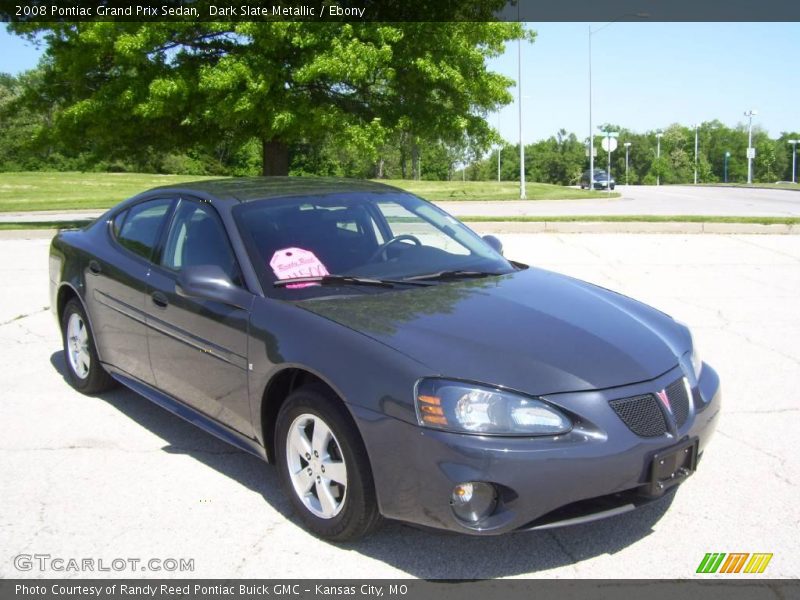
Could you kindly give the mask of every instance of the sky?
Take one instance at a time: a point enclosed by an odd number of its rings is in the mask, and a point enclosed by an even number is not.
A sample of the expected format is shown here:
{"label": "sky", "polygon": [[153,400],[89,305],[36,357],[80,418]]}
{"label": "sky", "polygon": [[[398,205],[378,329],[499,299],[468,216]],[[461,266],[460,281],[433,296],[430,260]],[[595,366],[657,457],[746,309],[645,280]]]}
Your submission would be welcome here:
{"label": "sky", "polygon": [[[589,27],[596,31],[592,36],[592,101],[594,126],[609,122],[640,132],[662,128],[676,122],[686,125],[716,119],[731,127],[746,120],[742,112],[752,108],[760,112],[753,122],[776,138],[783,131],[800,131],[800,52],[800,23],[616,23],[528,23],[527,27],[537,32],[536,42],[522,46],[523,138],[526,144],[554,135],[561,127],[586,140],[589,128]],[[42,51],[0,28],[0,71],[15,74],[35,66]],[[516,88],[511,88],[516,101],[488,118],[506,140],[517,143],[519,134]],[[489,68],[517,80],[517,43],[511,43],[501,57],[489,60]]]}

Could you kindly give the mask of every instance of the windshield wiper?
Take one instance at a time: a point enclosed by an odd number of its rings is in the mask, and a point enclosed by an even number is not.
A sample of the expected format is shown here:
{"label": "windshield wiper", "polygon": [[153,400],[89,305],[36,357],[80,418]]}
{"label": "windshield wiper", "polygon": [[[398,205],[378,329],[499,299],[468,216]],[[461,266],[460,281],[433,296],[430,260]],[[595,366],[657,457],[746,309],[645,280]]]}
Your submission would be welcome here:
{"label": "windshield wiper", "polygon": [[445,280],[467,278],[480,278],[501,275],[502,273],[480,271],[460,270],[445,270],[442,271],[414,276],[404,278],[403,281],[416,281],[439,280]]}
{"label": "windshield wiper", "polygon": [[[296,284],[305,284],[309,283],[323,285],[337,285],[341,284],[374,286],[385,287],[394,287],[396,283],[389,280],[367,278],[355,276],[339,275],[326,275],[322,276],[299,277],[277,280],[273,283],[274,287],[284,287]],[[399,284],[404,282],[395,282]]]}

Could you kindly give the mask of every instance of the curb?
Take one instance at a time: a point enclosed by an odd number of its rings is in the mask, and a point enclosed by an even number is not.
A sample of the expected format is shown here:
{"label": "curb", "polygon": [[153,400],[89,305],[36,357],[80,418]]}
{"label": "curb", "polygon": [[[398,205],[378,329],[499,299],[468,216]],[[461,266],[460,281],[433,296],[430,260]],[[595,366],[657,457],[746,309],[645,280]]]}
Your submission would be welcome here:
{"label": "curb", "polygon": [[699,222],[623,222],[537,221],[516,222],[512,221],[491,221],[469,222],[465,224],[480,234],[493,233],[601,233],[618,234],[622,233],[643,234],[765,234],[778,235],[800,234],[800,225]]}
{"label": "curb", "polygon": [[32,229],[30,230],[21,229],[17,230],[0,230],[0,241],[5,240],[25,240],[52,239],[59,231],[55,229]]}

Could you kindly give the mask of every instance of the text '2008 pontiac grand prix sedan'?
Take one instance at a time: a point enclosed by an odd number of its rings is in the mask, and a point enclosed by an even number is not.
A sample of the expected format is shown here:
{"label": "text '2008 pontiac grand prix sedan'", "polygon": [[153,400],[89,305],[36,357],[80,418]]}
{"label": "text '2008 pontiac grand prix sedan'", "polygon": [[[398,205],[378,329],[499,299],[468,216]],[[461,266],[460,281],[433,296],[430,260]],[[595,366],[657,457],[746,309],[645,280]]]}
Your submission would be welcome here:
{"label": "text '2008 pontiac grand prix sedan'", "polygon": [[69,381],[80,391],[99,394],[117,381],[231,444],[277,465],[284,488],[303,523],[317,535],[340,542],[366,535],[384,517],[468,534],[494,534],[584,522],[621,513],[661,497],[692,474],[715,426],[721,400],[717,373],[699,359],[689,330],[670,316],[622,295],[568,277],[507,260],[496,237],[482,238],[434,205],[401,190],[375,183],[328,179],[256,178],[219,180],[151,190],[121,203],[82,230],[61,232],[52,241],[50,259],[52,305],[61,325]]}

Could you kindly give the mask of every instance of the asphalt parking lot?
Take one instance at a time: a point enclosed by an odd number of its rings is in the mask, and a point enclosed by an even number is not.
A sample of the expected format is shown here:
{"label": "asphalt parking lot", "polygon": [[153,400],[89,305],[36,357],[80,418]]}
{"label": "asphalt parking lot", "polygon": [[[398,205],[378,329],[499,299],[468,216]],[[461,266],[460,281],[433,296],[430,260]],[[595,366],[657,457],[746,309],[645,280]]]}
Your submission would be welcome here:
{"label": "asphalt parking lot", "polygon": [[[341,547],[322,542],[307,534],[292,516],[278,487],[275,470],[207,435],[123,388],[96,398],[82,396],[67,386],[57,326],[47,307],[47,239],[0,239],[0,389],[0,421],[5,425],[0,441],[0,577],[114,576],[269,577],[365,577],[484,578],[503,577],[690,578],[706,552],[773,552],[766,576],[799,577],[800,459],[796,444],[800,412],[800,310],[800,236],[552,234],[503,235],[507,256],[589,280],[643,300],[691,324],[702,355],[722,377],[724,406],[721,422],[698,470],[673,499],[602,522],[554,531],[518,534],[497,538],[471,538],[417,530],[390,522],[365,542]],[[17,571],[13,557],[23,553],[111,561],[116,558],[194,559],[193,572],[92,572]]]}
{"label": "asphalt parking lot", "polygon": [[795,190],[755,188],[684,186],[677,185],[653,186],[625,186],[620,184],[614,190],[622,195],[617,198],[599,198],[565,201],[561,200],[471,202],[436,202],[445,210],[456,216],[514,216],[669,215],[740,216],[800,217],[800,186]]}

